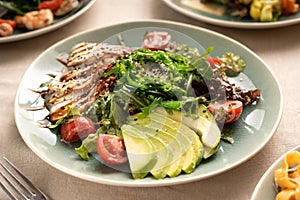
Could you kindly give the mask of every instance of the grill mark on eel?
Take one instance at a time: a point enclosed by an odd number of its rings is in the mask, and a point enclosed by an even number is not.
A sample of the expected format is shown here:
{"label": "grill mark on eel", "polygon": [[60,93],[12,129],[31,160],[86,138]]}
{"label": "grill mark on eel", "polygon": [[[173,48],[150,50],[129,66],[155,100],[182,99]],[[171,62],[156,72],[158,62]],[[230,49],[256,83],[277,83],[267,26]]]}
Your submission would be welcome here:
{"label": "grill mark on eel", "polygon": [[48,87],[48,90],[41,95],[45,100],[45,105],[49,112],[50,120],[56,121],[68,113],[67,106],[77,106],[81,112],[87,110],[88,108],[99,96],[104,94],[109,91],[110,86],[114,83],[116,79],[113,75],[106,78],[102,77],[103,73],[110,71],[114,67],[116,60],[128,54],[132,53],[134,49],[127,47],[116,45],[112,45],[104,43],[90,43],[84,42],[78,44],[72,48],[72,50],[68,57],[60,60],[65,65],[61,74],[56,76],[51,82]]}

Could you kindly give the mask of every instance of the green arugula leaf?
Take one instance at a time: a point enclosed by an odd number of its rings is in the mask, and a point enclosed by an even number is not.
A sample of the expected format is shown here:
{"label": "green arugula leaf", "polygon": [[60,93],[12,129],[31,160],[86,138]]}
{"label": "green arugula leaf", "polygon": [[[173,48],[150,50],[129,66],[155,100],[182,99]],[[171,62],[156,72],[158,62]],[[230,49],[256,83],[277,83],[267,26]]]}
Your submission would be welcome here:
{"label": "green arugula leaf", "polygon": [[235,143],[234,142],[233,133],[233,129],[229,127],[224,126],[221,133],[221,138],[222,140],[227,142],[231,144]]}
{"label": "green arugula leaf", "polygon": [[89,160],[89,153],[96,152],[96,144],[99,134],[98,130],[96,133],[92,134],[90,134],[83,140],[81,146],[77,148],[75,148],[76,153],[83,159],[85,160]]}

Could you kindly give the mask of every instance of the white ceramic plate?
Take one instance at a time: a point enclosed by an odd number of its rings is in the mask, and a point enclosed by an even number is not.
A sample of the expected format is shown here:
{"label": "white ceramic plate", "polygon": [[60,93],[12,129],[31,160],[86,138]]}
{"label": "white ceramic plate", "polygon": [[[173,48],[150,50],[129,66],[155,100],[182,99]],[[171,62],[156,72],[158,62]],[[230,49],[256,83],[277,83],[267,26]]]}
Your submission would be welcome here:
{"label": "white ceramic plate", "polygon": [[30,31],[22,30],[16,30],[13,35],[12,35],[8,37],[0,37],[0,43],[5,43],[28,39],[34,37],[53,31],[59,28],[64,26],[79,17],[89,9],[96,1],[97,0],[85,0],[87,1],[83,1],[83,2],[79,9],[77,9],[66,15],[58,19],[55,19],[53,24],[44,28],[39,29]]}
{"label": "white ceramic plate", "polygon": [[[105,184],[137,187],[154,186],[160,186],[184,183],[207,178],[222,173],[235,167],[246,161],[260,151],[270,139],[278,126],[282,113],[282,93],[278,82],[270,68],[253,52],[243,45],[232,39],[220,34],[201,28],[189,25],[173,22],[156,20],[154,21],[138,21],[119,24],[100,28],[75,35],[60,42],[52,46],[39,56],[31,65],[25,74],[21,82],[16,96],[15,105],[15,117],[16,123],[22,137],[28,146],[41,158],[46,162],[56,168],[74,176],[87,180]],[[201,46],[205,49],[211,46],[216,46],[213,55],[221,55],[229,51],[239,54],[247,62],[247,67],[244,73],[236,79],[244,81],[237,81],[247,88],[259,87],[262,92],[262,98],[258,105],[248,107],[233,128],[235,132],[235,143],[231,145],[222,141],[220,150],[216,155],[207,161],[200,164],[194,172],[190,174],[183,174],[174,178],[168,178],[160,180],[156,180],[150,177],[140,180],[133,180],[130,174],[113,170],[101,165],[95,158],[87,162],[80,160],[73,149],[66,145],[61,143],[58,138],[47,129],[39,128],[36,121],[44,118],[48,113],[44,111],[29,112],[24,109],[28,103],[35,101],[38,96],[27,89],[38,87],[40,83],[50,79],[46,74],[61,69],[63,66],[56,61],[56,57],[63,52],[69,52],[72,47],[76,44],[83,41],[97,42],[106,41],[113,43],[117,43],[117,36],[110,37],[121,32],[125,42],[129,46],[139,46],[142,38],[146,31],[151,31],[155,30],[161,30],[168,31],[178,43],[189,43],[198,41],[197,46]],[[186,34],[181,38],[180,32]],[[41,106],[44,102],[38,99]]]}
{"label": "white ceramic plate", "polygon": [[300,23],[300,11],[296,14],[287,16],[281,16],[278,21],[274,22],[257,22],[247,19],[240,19],[236,17],[230,16],[230,14],[226,13],[225,14],[221,16],[217,16],[213,14],[210,14],[206,12],[199,11],[198,9],[194,9],[186,6],[181,2],[184,0],[163,0],[169,7],[180,13],[198,20],[208,23],[220,26],[230,27],[234,28],[257,29],[273,28],[286,26],[295,24]]}
{"label": "white ceramic plate", "polygon": [[264,174],[259,181],[252,195],[251,200],[259,200],[266,199],[275,200],[276,198],[276,194],[277,194],[274,188],[274,171],[280,168],[282,164],[286,154],[291,151],[300,151],[300,145],[296,147],[287,152],[274,162],[270,167]]}

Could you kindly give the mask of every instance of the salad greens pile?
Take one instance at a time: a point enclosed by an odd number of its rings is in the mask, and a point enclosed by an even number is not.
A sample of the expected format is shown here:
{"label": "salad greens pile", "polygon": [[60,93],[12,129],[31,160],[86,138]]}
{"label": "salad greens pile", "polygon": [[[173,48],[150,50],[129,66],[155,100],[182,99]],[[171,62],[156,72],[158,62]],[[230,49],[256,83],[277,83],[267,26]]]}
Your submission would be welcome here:
{"label": "salad greens pile", "polygon": [[[96,157],[104,164],[117,166],[128,163],[133,179],[144,178],[149,173],[158,179],[177,176],[182,172],[191,173],[202,160],[210,157],[218,151],[221,139],[230,143],[234,142],[231,127],[222,128],[224,124],[234,123],[240,116],[245,105],[257,103],[260,97],[260,89],[248,90],[237,86],[229,81],[228,77],[235,77],[243,71],[246,65],[245,61],[239,56],[232,53],[225,53],[219,57],[209,56],[215,47],[210,47],[200,53],[198,49],[176,43],[171,40],[167,32],[151,32],[146,34],[141,48],[132,48],[125,54],[119,54],[103,69],[103,60],[109,58],[100,53],[97,59],[85,60],[81,74],[86,79],[92,77],[92,86],[96,84],[105,86],[105,90],[99,89],[91,90],[93,94],[91,100],[85,92],[78,98],[74,99],[73,103],[82,98],[90,104],[82,108],[66,104],[59,104],[60,118],[51,118],[50,114],[44,119],[50,123],[48,128],[60,135],[62,142],[74,144],[76,153],[84,160],[89,160],[91,155],[97,154]],[[58,88],[58,92],[63,94],[67,93],[72,99],[78,90],[72,88],[68,91],[61,92],[60,87],[55,87],[50,81],[41,85],[47,87],[41,92],[42,98],[53,100],[57,95],[48,88]],[[101,73],[86,73],[86,65],[102,69]],[[66,76],[62,74],[61,76],[53,76],[53,82],[69,86],[61,77]],[[77,72],[76,66],[71,67],[69,72]],[[71,76],[70,81],[76,81],[82,79]],[[92,43],[93,45],[108,45],[105,43]],[[105,50],[106,55],[111,55],[111,50]],[[120,35],[121,43],[127,48]],[[91,85],[87,84],[85,89],[80,88],[81,92]],[[59,96],[59,100],[66,101],[66,99]],[[68,61],[61,62],[67,66]],[[90,52],[90,47],[84,47]],[[122,46],[115,46],[124,50]],[[80,80],[76,83],[80,86]]]}
{"label": "salad greens pile", "polygon": [[[226,73],[237,75],[244,69],[245,65],[244,61],[239,57],[231,53],[227,54],[220,58],[224,62],[218,70],[213,70],[207,59],[208,54],[213,50],[213,46],[201,54],[196,50],[185,45],[177,46],[166,51],[152,51],[145,48],[138,49],[132,53],[117,61],[115,67],[110,71],[103,75],[105,77],[112,75],[117,76],[117,81],[108,93],[99,97],[85,114],[100,124],[98,131],[94,134],[90,134],[87,138],[83,140],[82,145],[74,150],[85,160],[89,160],[89,153],[95,151],[95,145],[98,135],[102,133],[122,136],[120,128],[125,123],[129,116],[138,113],[140,118],[147,116],[154,107],[162,107],[172,114],[172,110],[180,110],[187,116],[194,118],[198,118],[197,109],[199,104],[208,105],[209,102],[214,101],[219,99],[210,99],[210,92],[219,90],[220,84],[216,84],[217,77],[221,74],[227,77]],[[227,134],[231,131],[227,131],[226,137],[229,142],[233,139]],[[206,87],[211,83],[210,90]],[[219,96],[218,98],[225,98],[225,96]]]}

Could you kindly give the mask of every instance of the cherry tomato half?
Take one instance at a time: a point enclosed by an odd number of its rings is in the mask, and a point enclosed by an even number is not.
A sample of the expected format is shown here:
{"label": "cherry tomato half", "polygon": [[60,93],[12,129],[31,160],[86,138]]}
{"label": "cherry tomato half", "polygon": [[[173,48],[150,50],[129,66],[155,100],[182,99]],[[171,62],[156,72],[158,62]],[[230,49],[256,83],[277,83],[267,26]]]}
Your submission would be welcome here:
{"label": "cherry tomato half", "polygon": [[221,61],[219,59],[211,57],[206,57],[206,59],[209,63],[212,69],[215,69],[216,68],[215,64],[220,65],[221,65]]}
{"label": "cherry tomato half", "polygon": [[128,161],[124,143],[124,140],[120,137],[113,135],[104,134],[100,134],[97,141],[96,145],[96,149],[99,156],[105,163],[115,165],[119,165],[124,163]]}
{"label": "cherry tomato half", "polygon": [[85,116],[81,116],[77,115],[76,116],[72,116],[69,120],[70,121],[61,125],[60,133],[62,141],[69,143],[77,141],[87,136],[91,133],[94,133],[95,131],[95,127],[92,121],[92,120]]}
{"label": "cherry tomato half", "polygon": [[287,14],[285,15],[290,14],[297,13],[299,9],[299,4],[294,0],[283,0],[281,1],[282,5],[282,10],[283,14]]}
{"label": "cherry tomato half", "polygon": [[143,37],[142,46],[145,48],[152,50],[164,50],[169,44],[171,40],[171,37],[169,33],[165,32],[151,32],[147,34],[146,34],[144,38]]}
{"label": "cherry tomato half", "polygon": [[50,9],[53,13],[57,11],[61,6],[62,2],[62,0],[52,0],[50,1],[46,1],[42,2],[38,5],[38,9],[40,10],[45,9]]}
{"label": "cherry tomato half", "polygon": [[214,102],[209,104],[208,107],[208,108],[212,114],[215,114],[218,110],[223,108],[226,113],[225,124],[229,124],[234,122],[239,118],[242,113],[243,109],[243,105],[241,101],[235,100],[229,100],[225,102]]}

